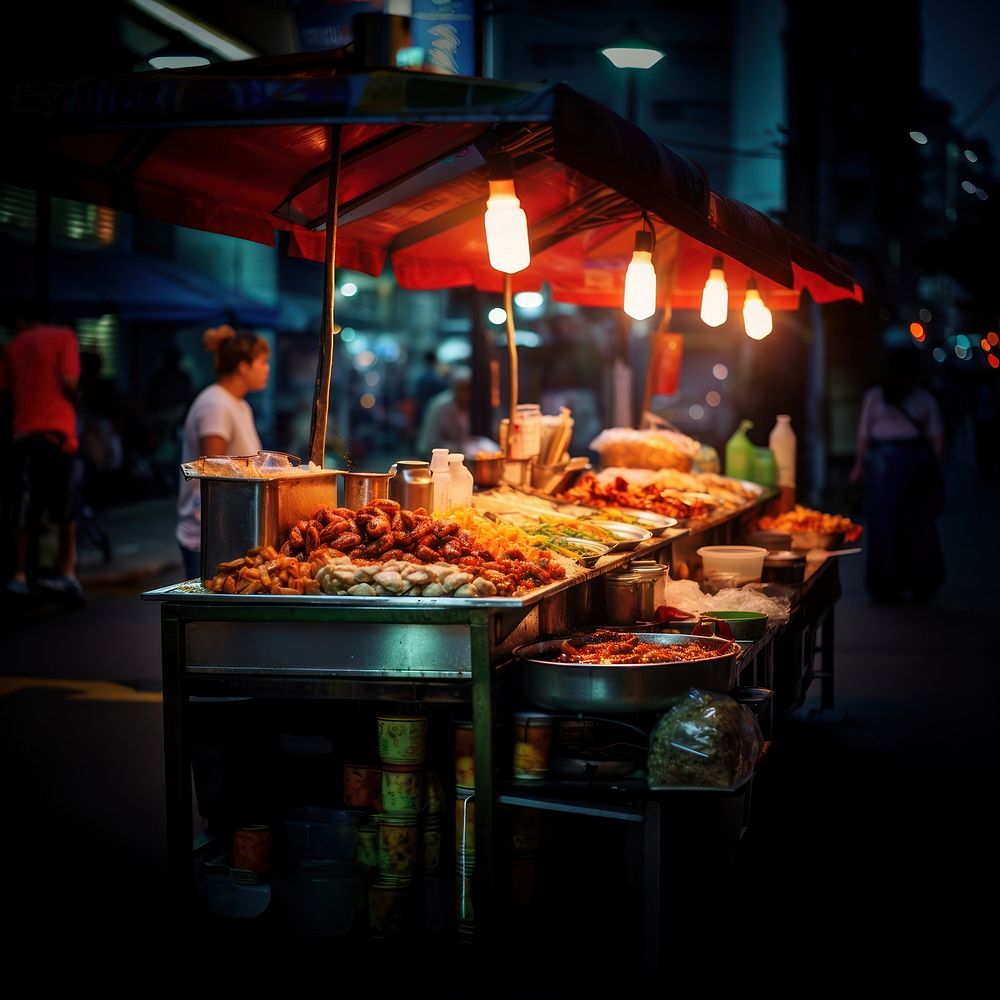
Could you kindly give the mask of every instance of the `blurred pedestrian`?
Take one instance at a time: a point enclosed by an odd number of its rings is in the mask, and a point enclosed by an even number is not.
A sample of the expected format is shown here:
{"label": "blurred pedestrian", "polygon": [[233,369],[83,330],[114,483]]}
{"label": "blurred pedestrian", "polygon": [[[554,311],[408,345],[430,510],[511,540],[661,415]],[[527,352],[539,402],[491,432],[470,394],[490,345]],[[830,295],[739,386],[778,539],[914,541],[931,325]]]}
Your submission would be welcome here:
{"label": "blurred pedestrian", "polygon": [[423,418],[429,403],[433,398],[449,388],[449,381],[439,369],[436,354],[433,350],[427,350],[423,357],[423,367],[417,374],[413,384],[412,394],[414,403],[413,426],[419,429],[422,425]]}
{"label": "blurred pedestrian", "polygon": [[44,518],[48,517],[58,530],[58,545],[54,577],[37,576],[35,581],[40,588],[78,598],[83,590],[76,576],[76,543],[72,484],[74,456],[78,449],[75,400],[80,373],[80,356],[73,328],[42,323],[34,305],[18,305],[12,327],[15,334],[0,361],[0,390],[11,395],[13,427],[12,448],[13,491],[12,508],[16,519],[14,574],[6,586],[9,593],[26,596],[30,591],[28,569],[35,561]]}
{"label": "blurred pedestrian", "polygon": [[429,457],[432,448],[447,448],[453,451],[462,451],[470,433],[471,370],[464,366],[458,366],[451,371],[450,388],[433,397],[427,405],[416,444],[417,454]]}
{"label": "blurred pedestrian", "polygon": [[940,463],[944,445],[941,416],[933,395],[920,387],[920,356],[915,350],[901,347],[887,355],[879,385],[869,389],[864,398],[858,427],[856,460],[850,480],[862,483],[866,528],[866,588],[877,603],[896,603],[908,596],[919,603],[932,598],[944,581],[944,559],[935,521],[943,509],[944,485]]}
{"label": "blurred pedestrian", "polygon": [[[251,455],[262,449],[256,428],[253,412],[245,397],[250,393],[261,391],[267,386],[270,370],[270,347],[265,339],[252,333],[238,333],[229,325],[207,330],[203,336],[203,347],[214,354],[217,381],[201,391],[191,405],[184,423],[181,462],[190,462],[201,456]],[[182,551],[186,579],[200,576],[201,510],[199,481],[181,479],[178,507],[179,521],[176,535]]]}

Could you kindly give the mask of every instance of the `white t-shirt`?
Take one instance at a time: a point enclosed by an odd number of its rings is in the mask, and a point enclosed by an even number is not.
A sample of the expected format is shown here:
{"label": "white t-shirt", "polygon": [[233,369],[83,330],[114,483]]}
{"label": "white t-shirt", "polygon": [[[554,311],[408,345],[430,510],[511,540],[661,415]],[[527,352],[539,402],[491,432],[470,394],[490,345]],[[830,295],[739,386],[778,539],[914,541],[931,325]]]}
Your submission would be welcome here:
{"label": "white t-shirt", "polygon": [[[199,393],[189,409],[184,426],[181,461],[190,462],[201,456],[200,440],[208,436],[219,436],[227,442],[226,453],[235,456],[253,455],[262,448],[255,426],[253,412],[247,400],[237,398],[218,384],[213,384]],[[179,521],[176,536],[181,545],[190,550],[199,551],[201,546],[201,519],[200,484],[198,480],[181,479],[178,506]]]}
{"label": "white t-shirt", "polygon": [[[886,403],[880,387],[873,387],[865,394],[859,424],[859,441],[869,440],[882,441],[918,438],[918,432],[911,421],[896,407]],[[925,436],[932,439],[942,434],[942,424],[939,410],[933,395],[922,389],[915,389],[903,399],[903,406],[921,428]]]}

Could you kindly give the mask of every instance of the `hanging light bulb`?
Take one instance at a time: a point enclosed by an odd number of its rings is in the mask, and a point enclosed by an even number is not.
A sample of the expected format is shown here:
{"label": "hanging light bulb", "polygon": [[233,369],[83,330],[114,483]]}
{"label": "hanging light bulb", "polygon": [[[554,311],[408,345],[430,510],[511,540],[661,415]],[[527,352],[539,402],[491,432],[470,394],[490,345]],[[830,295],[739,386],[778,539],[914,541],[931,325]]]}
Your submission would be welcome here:
{"label": "hanging light bulb", "polygon": [[773,326],[772,314],[763,302],[755,281],[752,277],[748,282],[743,309],[745,331],[750,338],[756,340],[762,340],[772,332]]}
{"label": "hanging light bulb", "polygon": [[526,216],[515,193],[510,156],[501,152],[489,155],[489,195],[485,217],[486,238],[490,264],[496,270],[508,273],[515,273],[527,268],[530,262],[530,252]]}
{"label": "hanging light bulb", "polygon": [[710,327],[718,327],[726,322],[728,315],[728,289],[723,270],[723,260],[721,256],[715,256],[712,262],[709,276],[705,284],[703,292],[700,315],[703,322]]}
{"label": "hanging light bulb", "polygon": [[654,313],[656,306],[656,275],[652,260],[652,254],[654,247],[654,234],[650,231],[641,230],[636,232],[633,255],[627,269],[625,279],[623,308],[626,314],[637,320],[646,319]]}

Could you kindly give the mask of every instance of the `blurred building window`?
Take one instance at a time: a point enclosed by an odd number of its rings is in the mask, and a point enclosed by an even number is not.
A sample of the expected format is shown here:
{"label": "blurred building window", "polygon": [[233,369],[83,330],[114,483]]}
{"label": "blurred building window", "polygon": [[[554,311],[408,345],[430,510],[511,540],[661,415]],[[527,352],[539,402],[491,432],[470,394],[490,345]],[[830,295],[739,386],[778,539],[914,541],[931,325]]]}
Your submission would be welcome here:
{"label": "blurred building window", "polygon": [[90,352],[98,355],[101,359],[101,376],[112,379],[117,375],[118,365],[118,319],[116,315],[107,314],[99,317],[83,318],[77,320],[76,327],[80,352]]}
{"label": "blurred building window", "polygon": [[[116,218],[114,209],[65,199],[52,198],[52,231],[55,236],[98,245],[112,245],[115,239]],[[36,229],[36,193],[15,185],[0,185],[0,223],[22,229],[32,230]]]}

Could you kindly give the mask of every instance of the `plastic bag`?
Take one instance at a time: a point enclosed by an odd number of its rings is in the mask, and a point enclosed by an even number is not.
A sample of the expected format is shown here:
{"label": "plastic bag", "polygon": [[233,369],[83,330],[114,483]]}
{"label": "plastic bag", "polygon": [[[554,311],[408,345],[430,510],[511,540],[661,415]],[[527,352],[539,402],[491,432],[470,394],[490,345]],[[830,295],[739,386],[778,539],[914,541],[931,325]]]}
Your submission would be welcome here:
{"label": "plastic bag", "polygon": [[653,790],[673,787],[735,789],[752,775],[763,744],[763,737],[757,719],[750,710],[727,696],[692,688],[683,699],[661,718],[651,734],[647,765],[648,785]]}
{"label": "plastic bag", "polygon": [[619,466],[650,469],[671,468],[690,471],[693,459],[700,447],[699,442],[677,431],[663,429],[637,430],[630,428],[610,428],[601,432],[590,444],[590,448],[599,453],[602,467]]}
{"label": "plastic bag", "polygon": [[738,588],[726,588],[713,595],[705,594],[694,580],[672,580],[668,574],[664,587],[663,604],[689,612],[693,617],[702,612],[709,613],[716,611],[754,611],[766,614],[771,622],[785,622],[789,619],[790,603],[787,597],[770,597],[755,588],[753,584]]}

